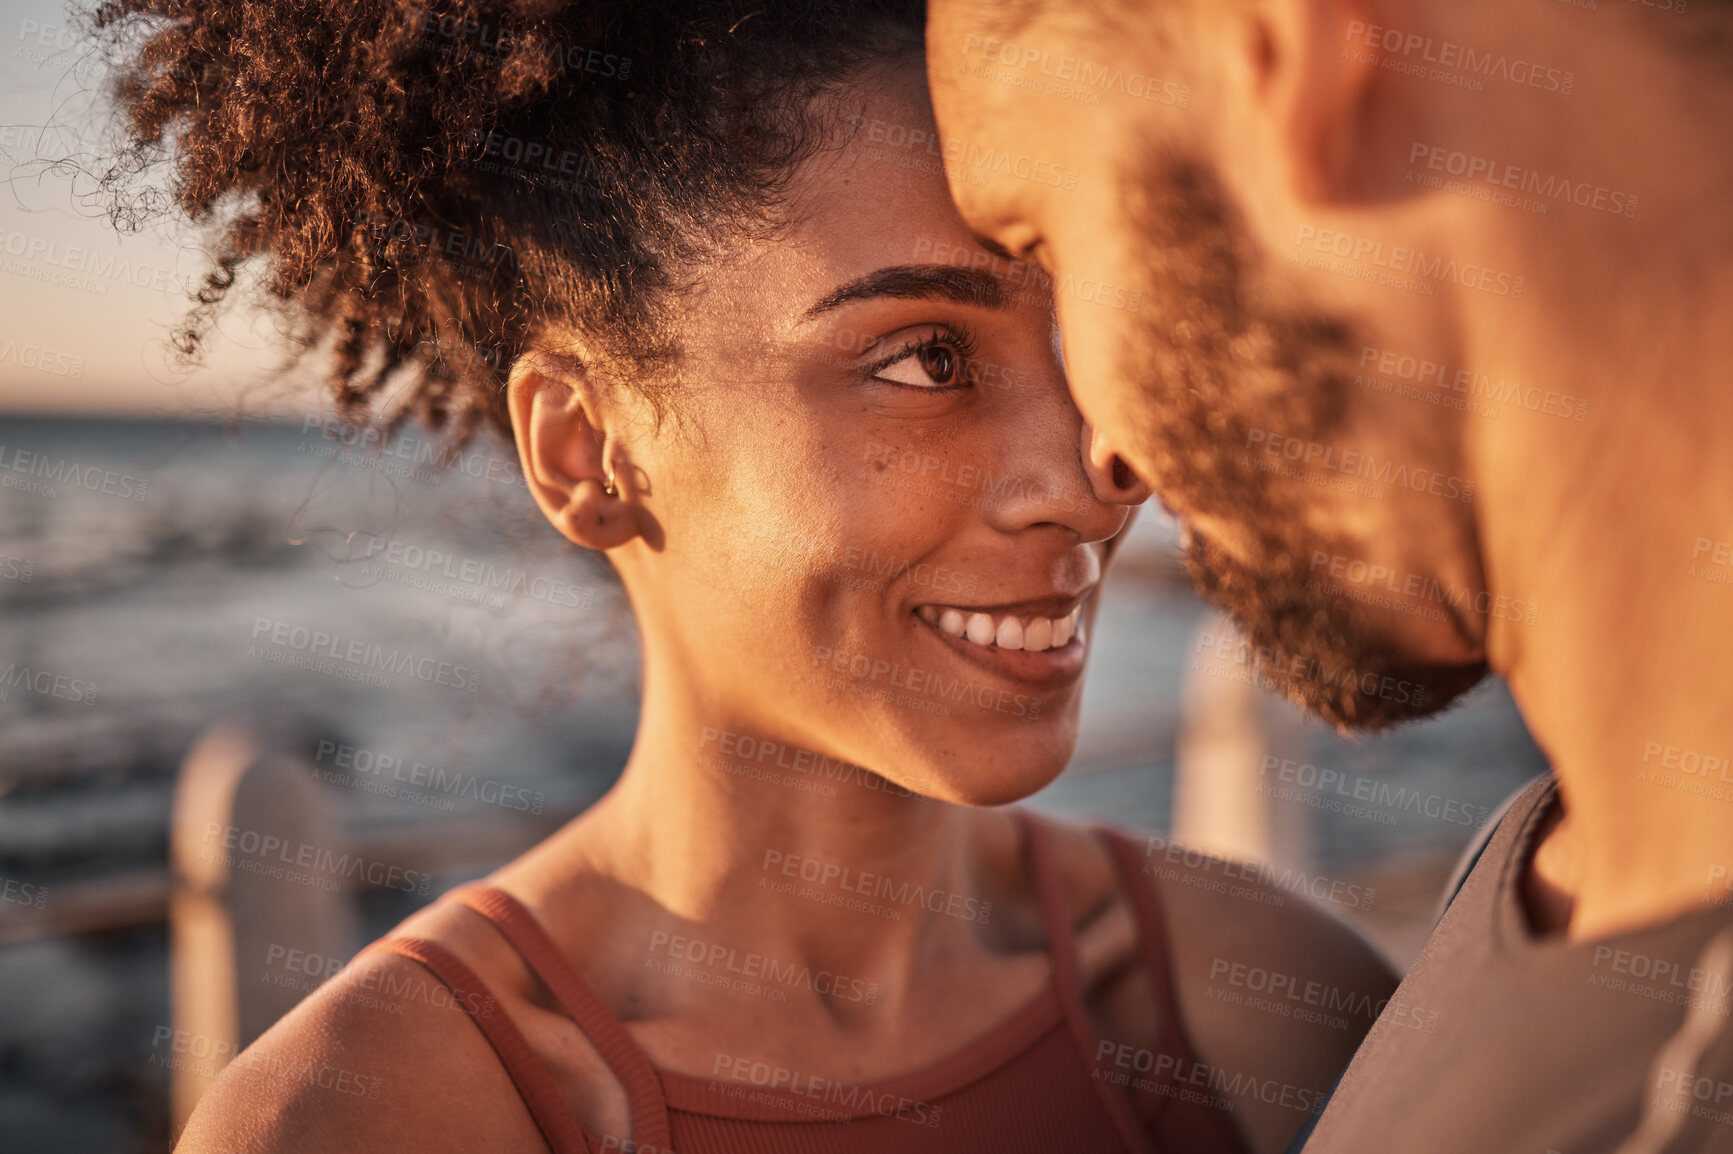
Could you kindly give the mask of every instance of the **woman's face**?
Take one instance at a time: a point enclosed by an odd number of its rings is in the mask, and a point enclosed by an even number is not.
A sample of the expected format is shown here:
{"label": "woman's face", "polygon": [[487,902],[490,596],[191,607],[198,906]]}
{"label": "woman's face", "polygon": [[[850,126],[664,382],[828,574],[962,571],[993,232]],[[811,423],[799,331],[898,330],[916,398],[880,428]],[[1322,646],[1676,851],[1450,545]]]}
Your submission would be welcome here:
{"label": "woman's face", "polygon": [[[716,755],[730,733],[733,759],[792,764],[801,750],[854,762],[925,795],[977,805],[1004,802],[1039,790],[1065,766],[1075,742],[1081,678],[1107,547],[1145,491],[1123,490],[1087,460],[1087,432],[1066,391],[1048,288],[1021,267],[980,247],[952,207],[919,65],[867,85],[851,142],[808,163],[798,174],[788,223],[773,238],[732,244],[682,300],[680,377],[669,420],[656,430],[641,420],[620,436],[646,492],[635,497],[646,534],[611,552],[640,620],[649,692],[684,684],[707,731],[700,754]],[[738,736],[784,744],[768,754]]]}

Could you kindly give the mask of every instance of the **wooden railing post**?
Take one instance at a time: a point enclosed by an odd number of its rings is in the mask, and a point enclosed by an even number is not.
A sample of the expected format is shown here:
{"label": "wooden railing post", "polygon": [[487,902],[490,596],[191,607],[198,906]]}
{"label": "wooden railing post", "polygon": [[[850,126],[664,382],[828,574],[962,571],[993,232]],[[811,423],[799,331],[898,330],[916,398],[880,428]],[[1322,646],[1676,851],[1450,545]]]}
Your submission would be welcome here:
{"label": "wooden railing post", "polygon": [[1195,656],[1188,666],[1182,693],[1183,714],[1176,752],[1172,839],[1214,855],[1236,860],[1269,861],[1273,858],[1271,806],[1261,786],[1262,765],[1268,742],[1262,716],[1264,692],[1256,682],[1256,674],[1236,629],[1225,616],[1213,615],[1201,624],[1188,651]]}
{"label": "wooden railing post", "polygon": [[293,948],[327,957],[346,957],[353,946],[355,911],[349,891],[293,867],[302,846],[341,855],[343,833],[328,792],[293,757],[267,749],[256,734],[231,725],[210,731],[189,752],[178,781],[171,830],[171,1007],[177,1060],[172,1065],[172,1120],[177,1134],[221,1067],[296,1004],[307,991],[302,985],[264,980],[270,947]]}

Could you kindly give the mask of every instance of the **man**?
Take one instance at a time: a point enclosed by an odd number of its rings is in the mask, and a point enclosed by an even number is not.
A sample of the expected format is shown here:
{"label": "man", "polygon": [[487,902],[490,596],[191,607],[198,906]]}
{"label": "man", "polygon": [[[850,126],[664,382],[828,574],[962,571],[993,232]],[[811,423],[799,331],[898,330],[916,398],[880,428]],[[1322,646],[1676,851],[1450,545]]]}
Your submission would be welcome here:
{"label": "man", "polygon": [[1374,727],[1439,710],[1490,670],[1506,679],[1555,772],[1517,800],[1314,1128],[1308,1154],[1733,1150],[1733,667],[1733,196],[1733,4],[1707,0],[1143,0],[933,0],[928,64],[954,193],[968,221],[1012,260],[1037,261],[1053,275],[1067,368],[1101,454],[1121,454],[1183,520],[1199,587],[1239,618],[1288,694],[1344,728]]}

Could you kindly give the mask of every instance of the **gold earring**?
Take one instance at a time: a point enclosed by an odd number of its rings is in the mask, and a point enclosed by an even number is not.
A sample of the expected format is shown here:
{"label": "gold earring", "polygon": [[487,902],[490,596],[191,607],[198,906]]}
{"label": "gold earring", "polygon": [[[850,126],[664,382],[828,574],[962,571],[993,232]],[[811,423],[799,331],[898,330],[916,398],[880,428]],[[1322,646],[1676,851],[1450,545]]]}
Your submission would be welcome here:
{"label": "gold earring", "polygon": [[603,489],[605,495],[611,497],[618,497],[618,491],[615,482],[615,475],[614,471],[610,466]]}

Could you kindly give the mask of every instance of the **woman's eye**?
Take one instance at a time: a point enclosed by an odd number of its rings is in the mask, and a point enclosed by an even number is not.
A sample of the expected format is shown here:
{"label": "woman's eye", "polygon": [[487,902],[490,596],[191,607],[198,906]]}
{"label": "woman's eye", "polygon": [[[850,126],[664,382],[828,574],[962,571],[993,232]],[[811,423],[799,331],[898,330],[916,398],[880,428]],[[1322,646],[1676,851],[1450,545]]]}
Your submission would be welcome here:
{"label": "woman's eye", "polygon": [[957,384],[961,376],[961,360],[954,350],[944,345],[928,345],[917,349],[901,359],[881,369],[876,375],[879,379],[921,388],[944,388]]}

